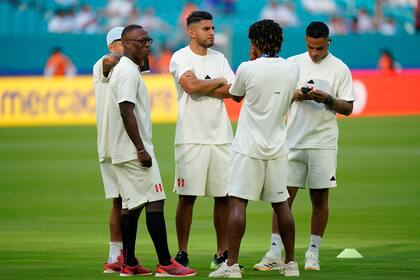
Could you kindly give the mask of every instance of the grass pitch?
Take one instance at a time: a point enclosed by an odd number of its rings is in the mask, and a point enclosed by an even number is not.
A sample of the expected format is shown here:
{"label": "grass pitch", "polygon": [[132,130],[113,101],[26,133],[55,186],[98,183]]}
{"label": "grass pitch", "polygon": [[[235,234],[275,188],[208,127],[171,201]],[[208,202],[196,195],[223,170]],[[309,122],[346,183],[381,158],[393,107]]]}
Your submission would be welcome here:
{"label": "grass pitch", "polygon": [[[102,275],[102,265],[108,254],[108,237],[107,220],[111,203],[104,200],[101,180],[96,156],[95,127],[64,127],[60,128],[0,128],[0,279],[118,279],[117,275]],[[340,144],[337,179],[340,187],[330,192],[330,220],[321,250],[321,271],[317,272],[301,270],[301,279],[420,279],[420,116],[413,117],[340,119]],[[262,256],[269,247],[271,212],[269,205],[258,202],[251,202],[248,207],[247,228],[240,252],[240,262],[247,268],[243,276],[247,279],[278,279],[278,272],[254,272],[251,268]],[[212,221],[212,199],[202,198],[196,204],[190,242],[190,260],[199,273],[195,279],[207,279],[209,265],[215,250],[215,239]],[[177,250],[174,220],[177,197],[171,192],[174,172],[173,147],[174,125],[155,125],[154,130],[154,144],[168,198],[165,210],[171,253],[175,254]],[[293,209],[296,226],[296,256],[299,263],[303,269],[303,257],[308,241],[311,208],[307,191],[300,191]],[[153,268],[158,263],[146,227],[143,213],[140,221],[137,254],[145,266]],[[343,248],[355,248],[363,255],[364,259],[336,259]]]}

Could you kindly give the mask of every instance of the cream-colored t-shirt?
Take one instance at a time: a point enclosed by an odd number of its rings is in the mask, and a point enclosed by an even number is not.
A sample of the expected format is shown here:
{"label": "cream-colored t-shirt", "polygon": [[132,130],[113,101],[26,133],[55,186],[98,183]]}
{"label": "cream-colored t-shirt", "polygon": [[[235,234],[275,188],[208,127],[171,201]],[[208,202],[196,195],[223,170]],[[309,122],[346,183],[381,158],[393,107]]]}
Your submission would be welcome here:
{"label": "cream-colored t-shirt", "polygon": [[178,115],[177,122],[175,140],[175,144],[227,144],[232,142],[233,134],[225,105],[223,100],[203,95],[190,95],[185,92],[179,82],[182,75],[187,71],[192,70],[198,79],[204,79],[225,78],[230,84],[234,78],[234,74],[229,65],[225,57],[222,53],[208,48],[207,55],[201,56],[193,53],[189,46],[187,46],[175,52],[171,59],[169,69],[174,79],[177,92]]}
{"label": "cream-colored t-shirt", "polygon": [[94,91],[96,103],[96,115],[97,137],[97,144],[99,161],[102,162],[106,157],[110,157],[109,141],[107,141],[108,135],[108,124],[107,117],[108,119],[107,104],[110,99],[109,81],[111,73],[106,78],[103,74],[103,70],[102,61],[104,56],[95,63],[93,69],[93,73]]}
{"label": "cream-colored t-shirt", "polygon": [[136,118],[140,136],[145,148],[149,153],[153,153],[151,120],[150,119],[150,111],[147,90],[144,82],[139,71],[138,65],[126,57],[122,57],[119,62],[114,68],[109,82],[111,96],[111,100],[108,105],[108,110],[109,118],[107,119],[108,123],[110,139],[109,145],[111,153],[112,163],[119,163],[129,161],[137,158],[136,148],[129,137],[124,127],[123,121],[120,112],[119,104],[126,101],[135,104],[134,113]]}
{"label": "cream-colored t-shirt", "polygon": [[[338,133],[338,129],[335,112],[331,111],[325,104],[316,102],[311,100],[293,102],[289,111],[287,129],[287,143],[289,148],[306,148],[329,149],[337,149]],[[355,97],[353,89],[351,72],[347,66],[339,59],[329,53],[322,61],[315,63],[311,60],[307,52],[288,58],[289,61],[293,61],[299,65],[300,73],[297,88],[305,86],[310,79],[314,82],[313,86],[317,89],[322,90],[336,98],[348,101],[354,101]]]}
{"label": "cream-colored t-shirt", "polygon": [[233,151],[255,158],[262,159],[272,159],[277,158],[287,153],[286,142],[286,125],[284,120],[290,105],[297,83],[299,76],[299,68],[295,63],[287,61],[282,58],[271,58],[261,57],[255,60],[242,63],[237,70],[236,78],[230,90],[230,95],[240,96],[244,96],[243,104],[241,108],[238,125],[232,147]]}

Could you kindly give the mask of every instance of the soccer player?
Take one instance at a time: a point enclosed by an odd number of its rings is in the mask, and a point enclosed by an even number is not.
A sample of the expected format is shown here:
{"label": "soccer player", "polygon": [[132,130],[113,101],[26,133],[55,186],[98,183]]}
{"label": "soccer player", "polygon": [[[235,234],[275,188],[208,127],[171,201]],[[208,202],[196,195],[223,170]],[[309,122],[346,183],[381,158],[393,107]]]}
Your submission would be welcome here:
{"label": "soccer player", "polygon": [[124,263],[121,269],[120,276],[143,275],[151,275],[151,270],[143,267],[135,256],[135,247],[139,215],[144,207],[146,212],[146,224],[155,247],[159,262],[156,271],[156,276],[190,276],[195,275],[196,271],[184,267],[171,258],[168,248],[165,222],[163,213],[165,196],[158,166],[153,150],[149,103],[146,88],[140,72],[140,66],[150,53],[150,46],[153,41],[142,27],[137,25],[129,25],[124,28],[121,37],[123,45],[123,56],[113,70],[109,81],[110,93],[110,99],[106,106],[108,114],[106,126],[109,130],[108,144],[110,149],[111,159],[115,171],[122,200],[121,230],[123,242],[123,251]]}
{"label": "soccer player", "polygon": [[[100,166],[105,192],[106,199],[112,199],[113,202],[109,218],[110,244],[108,261],[104,265],[104,273],[111,273],[120,272],[122,264],[122,257],[121,253],[122,247],[122,242],[120,226],[121,214],[121,200],[118,188],[117,179],[112,166],[109,149],[105,144],[107,136],[108,130],[106,126],[107,111],[105,109],[105,105],[109,97],[109,74],[110,70],[108,61],[113,58],[109,56],[104,56],[95,63],[93,70],[94,89],[96,102],[97,143]],[[111,54],[117,54],[122,55],[123,51],[123,47],[121,41],[121,34],[124,27],[116,27],[107,32],[106,40],[108,48]]]}
{"label": "soccer player", "polygon": [[187,18],[187,28],[190,39],[190,44],[174,53],[171,59],[169,69],[174,79],[177,92],[178,114],[175,139],[175,161],[176,165],[174,190],[179,196],[176,217],[176,226],[179,250],[175,259],[186,267],[189,263],[188,252],[188,243],[192,219],[193,207],[197,196],[207,196],[214,197],[214,223],[217,240],[217,251],[211,264],[212,269],[225,260],[227,253],[227,217],[228,213],[227,192],[227,183],[228,171],[231,157],[230,146],[233,136],[232,130],[223,98],[229,96],[229,84],[234,78],[234,74],[223,54],[210,48],[214,45],[214,28],[212,15],[204,11],[194,11]]}
{"label": "soccer player", "polygon": [[283,41],[282,28],[272,20],[262,20],[250,25],[248,36],[251,42],[250,55],[251,61],[242,63],[237,70],[236,78],[230,89],[230,93],[235,101],[244,100],[240,113],[236,134],[232,145],[233,155],[229,173],[228,193],[229,197],[229,217],[228,221],[229,245],[227,261],[221,264],[216,271],[210,273],[208,277],[227,278],[241,278],[241,271],[238,264],[238,257],[241,240],[245,231],[246,217],[246,209],[248,200],[261,200],[271,203],[273,209],[277,214],[278,230],[285,245],[286,257],[283,272],[285,276],[299,276],[298,266],[294,259],[295,230],[293,217],[287,202],[289,196],[287,191],[286,178],[287,157],[285,116],[291,103],[299,76],[299,70],[297,65],[278,56]]}
{"label": "soccer player", "polygon": [[[329,52],[330,41],[328,26],[322,22],[312,22],[307,26],[305,39],[307,48],[307,52],[288,58],[300,66],[300,73],[298,85],[288,117],[287,132],[287,143],[290,148],[288,156],[288,190],[290,195],[289,204],[291,208],[299,187],[300,188],[308,187],[312,204],[311,232],[309,246],[305,254],[305,270],[319,270],[319,250],[326,227],[328,218],[328,201],[329,189],[336,187],[336,173],[338,129],[336,118],[336,113],[348,116],[352,113],[354,97],[351,73],[349,69],[344,63]],[[282,261],[280,252],[282,245],[278,234],[275,216],[274,212],[273,217],[271,248],[259,263],[253,267],[258,270],[281,269]]]}

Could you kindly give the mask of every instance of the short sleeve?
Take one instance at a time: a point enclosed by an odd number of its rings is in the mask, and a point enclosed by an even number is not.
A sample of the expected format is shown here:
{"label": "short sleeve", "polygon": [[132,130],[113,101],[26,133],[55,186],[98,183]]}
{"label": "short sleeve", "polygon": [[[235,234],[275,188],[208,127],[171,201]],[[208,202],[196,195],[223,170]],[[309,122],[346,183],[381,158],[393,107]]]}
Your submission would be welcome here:
{"label": "short sleeve", "polygon": [[116,75],[116,98],[118,104],[124,102],[130,102],[136,104],[136,99],[141,80],[140,77],[140,73],[131,69],[123,68],[125,69],[119,69],[118,73],[114,73]]}
{"label": "short sleeve", "polygon": [[228,61],[227,61],[226,57],[223,56],[223,76],[226,80],[228,84],[232,84],[235,79],[235,75],[230,66]]}
{"label": "short sleeve", "polygon": [[173,77],[175,81],[175,82],[179,82],[180,79],[184,73],[190,70],[192,70],[192,66],[187,63],[187,59],[184,57],[182,57],[181,53],[175,53],[172,57],[170,61],[169,67],[169,71]]}
{"label": "short sleeve", "polygon": [[338,86],[337,97],[342,100],[349,101],[353,101],[355,100],[355,96],[353,86],[352,77],[350,69],[345,65],[344,64],[340,73],[340,81]]}
{"label": "short sleeve", "polygon": [[246,92],[246,88],[245,81],[246,81],[245,76],[246,72],[245,69],[245,65],[243,62],[238,68],[236,75],[236,78],[235,78],[233,83],[229,90],[229,92],[231,95],[238,96],[244,96]]}

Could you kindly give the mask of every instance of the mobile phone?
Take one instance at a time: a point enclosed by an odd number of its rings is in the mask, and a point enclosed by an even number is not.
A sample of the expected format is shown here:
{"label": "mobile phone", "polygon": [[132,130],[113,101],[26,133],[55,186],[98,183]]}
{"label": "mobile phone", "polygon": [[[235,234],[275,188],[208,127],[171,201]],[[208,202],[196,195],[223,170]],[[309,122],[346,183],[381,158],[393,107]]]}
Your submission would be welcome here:
{"label": "mobile phone", "polygon": [[303,94],[308,94],[312,89],[308,87],[302,87],[301,90]]}

